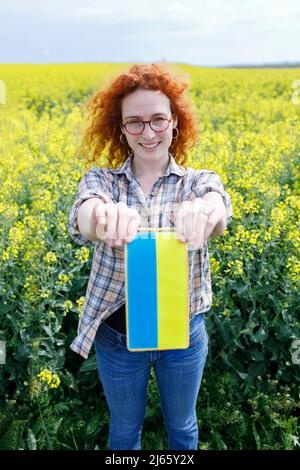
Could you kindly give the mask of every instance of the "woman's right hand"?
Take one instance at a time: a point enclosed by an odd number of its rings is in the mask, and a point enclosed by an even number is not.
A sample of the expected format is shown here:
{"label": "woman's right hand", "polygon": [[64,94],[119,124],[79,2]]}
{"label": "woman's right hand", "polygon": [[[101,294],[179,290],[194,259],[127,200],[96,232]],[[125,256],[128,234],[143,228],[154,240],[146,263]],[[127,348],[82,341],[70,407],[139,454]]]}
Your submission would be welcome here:
{"label": "woman's right hand", "polygon": [[135,237],[141,220],[141,216],[136,209],[128,207],[124,202],[114,203],[104,203],[101,201],[94,207],[94,213],[96,220],[96,237],[106,242],[111,247],[121,246],[125,242],[130,243]]}

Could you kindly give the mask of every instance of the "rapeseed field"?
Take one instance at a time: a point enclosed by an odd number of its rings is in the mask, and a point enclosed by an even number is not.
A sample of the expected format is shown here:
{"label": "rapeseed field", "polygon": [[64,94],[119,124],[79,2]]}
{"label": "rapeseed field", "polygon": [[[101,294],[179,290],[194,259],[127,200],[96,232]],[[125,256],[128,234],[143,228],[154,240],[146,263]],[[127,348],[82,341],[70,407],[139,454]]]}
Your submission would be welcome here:
{"label": "rapeseed field", "polygon": [[[200,144],[191,151],[188,166],[216,171],[232,199],[234,218],[223,236],[208,240],[213,293],[213,308],[206,314],[209,337],[209,354],[198,399],[199,449],[299,449],[300,327],[299,291],[300,283],[300,187],[300,69],[214,69],[182,65],[178,68],[191,77],[191,96],[196,106],[200,124]],[[94,247],[76,245],[68,234],[68,217],[81,177],[87,170],[78,150],[83,120],[81,105],[111,76],[127,68],[128,64],[0,65],[0,345],[4,359],[0,365],[0,449],[106,449],[108,426],[107,405],[98,379],[94,350],[86,361],[70,350],[83,304]],[[143,449],[165,449],[167,443],[155,380],[151,375],[143,436]],[[99,165],[106,159],[99,155]]]}

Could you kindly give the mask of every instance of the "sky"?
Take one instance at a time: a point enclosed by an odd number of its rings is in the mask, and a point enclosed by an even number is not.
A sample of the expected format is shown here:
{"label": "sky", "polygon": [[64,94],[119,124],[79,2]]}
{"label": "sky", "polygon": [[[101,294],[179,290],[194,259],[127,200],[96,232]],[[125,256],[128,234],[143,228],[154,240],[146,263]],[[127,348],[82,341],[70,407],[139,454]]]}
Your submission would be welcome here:
{"label": "sky", "polygon": [[163,61],[207,66],[236,65],[300,61],[300,0],[96,0],[0,0],[0,63],[64,63],[87,62],[148,62]]}

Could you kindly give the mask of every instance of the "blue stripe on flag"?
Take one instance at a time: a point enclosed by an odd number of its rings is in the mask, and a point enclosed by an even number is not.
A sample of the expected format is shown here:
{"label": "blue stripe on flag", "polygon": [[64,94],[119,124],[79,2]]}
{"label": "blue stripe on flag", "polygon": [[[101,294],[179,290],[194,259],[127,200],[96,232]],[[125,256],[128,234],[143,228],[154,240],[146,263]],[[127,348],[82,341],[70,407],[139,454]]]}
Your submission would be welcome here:
{"label": "blue stripe on flag", "polygon": [[[127,245],[127,293],[128,315],[129,328],[128,333],[128,344],[130,349],[154,348],[158,348],[158,332],[157,309],[157,288],[156,245],[156,240],[151,237],[151,233],[138,233],[136,239]],[[146,243],[144,237],[148,238]]]}

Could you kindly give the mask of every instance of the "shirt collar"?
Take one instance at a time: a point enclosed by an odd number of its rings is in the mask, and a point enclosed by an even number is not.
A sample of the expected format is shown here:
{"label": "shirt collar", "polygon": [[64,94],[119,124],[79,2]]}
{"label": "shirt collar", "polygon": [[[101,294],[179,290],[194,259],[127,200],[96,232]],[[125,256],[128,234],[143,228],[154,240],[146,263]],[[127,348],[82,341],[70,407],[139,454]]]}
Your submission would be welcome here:
{"label": "shirt collar", "polygon": [[[114,170],[112,168],[110,171],[115,174],[126,174],[126,175],[130,182],[134,176],[134,174],[132,170],[132,166],[133,154],[130,154],[122,165],[118,168]],[[179,176],[183,176],[185,175],[187,171],[184,167],[177,164],[174,157],[173,156],[169,151],[169,163],[166,172],[161,176],[169,176],[172,172],[172,174],[176,174]]]}

